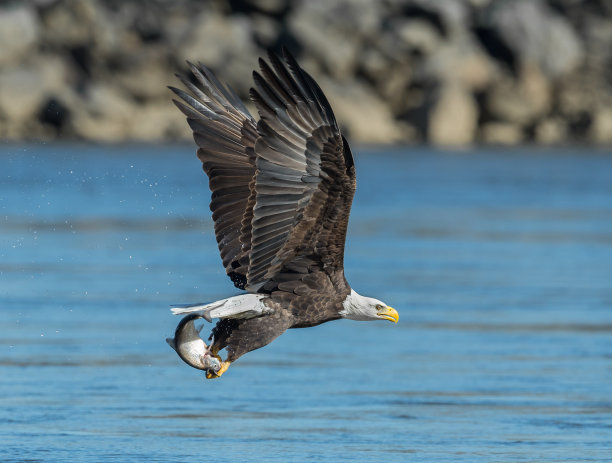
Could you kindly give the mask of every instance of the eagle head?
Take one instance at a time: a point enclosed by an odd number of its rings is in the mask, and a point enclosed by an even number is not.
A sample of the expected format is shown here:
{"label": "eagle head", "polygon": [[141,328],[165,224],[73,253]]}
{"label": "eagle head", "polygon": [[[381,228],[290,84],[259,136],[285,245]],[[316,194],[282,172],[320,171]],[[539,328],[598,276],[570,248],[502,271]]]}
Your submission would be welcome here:
{"label": "eagle head", "polygon": [[352,289],[351,291],[343,302],[343,308],[339,314],[344,318],[361,321],[384,320],[388,320],[397,323],[399,318],[398,312],[394,309],[378,299],[362,296]]}

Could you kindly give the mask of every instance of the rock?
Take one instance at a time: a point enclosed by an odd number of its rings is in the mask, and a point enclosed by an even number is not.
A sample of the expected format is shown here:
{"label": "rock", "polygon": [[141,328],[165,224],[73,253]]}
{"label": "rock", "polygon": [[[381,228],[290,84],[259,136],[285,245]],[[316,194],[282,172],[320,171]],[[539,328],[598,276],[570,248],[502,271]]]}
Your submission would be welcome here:
{"label": "rock", "polygon": [[462,87],[456,84],[452,83],[443,87],[437,101],[429,113],[428,122],[428,140],[438,145],[455,146],[460,146],[469,144],[473,142],[477,124],[478,110],[473,97]]}
{"label": "rock", "polygon": [[525,65],[517,81],[505,75],[497,80],[486,96],[486,109],[495,119],[512,122],[521,125],[526,125],[550,110],[551,100],[551,95],[548,81],[537,67]]}
{"label": "rock", "polygon": [[456,30],[463,29],[468,19],[469,12],[464,0],[448,0],[442,1],[420,0],[387,0],[391,5],[392,14],[399,16],[408,16],[426,19],[439,30],[442,35],[447,36],[452,35]]}
{"label": "rock", "polygon": [[427,78],[432,79],[437,82],[450,81],[455,81],[460,85],[473,91],[485,89],[493,77],[494,71],[492,64],[480,48],[468,34],[457,34],[454,40],[444,42],[428,56],[423,66],[423,72]]}
{"label": "rock", "polygon": [[34,70],[41,76],[44,83],[43,86],[48,93],[62,91],[73,84],[74,82],[69,63],[62,57],[54,55],[48,55],[39,55],[31,65]]}
{"label": "rock", "polygon": [[[586,44],[587,52],[584,60],[586,65],[600,76],[602,69],[609,69],[612,58],[612,28],[612,2],[605,2],[608,7],[608,11],[602,14],[585,15],[582,21],[577,22],[581,28],[581,34]],[[576,24],[576,18],[572,18]],[[603,1],[600,6],[604,5]]]}
{"label": "rock", "polygon": [[254,43],[252,30],[248,18],[240,15],[226,17],[215,11],[209,11],[201,14],[194,22],[191,33],[178,51],[178,58],[181,63],[185,61],[201,62],[214,71],[221,80],[231,82],[231,87],[241,95],[248,95],[248,91],[252,84],[252,71],[257,65],[257,58],[261,51],[257,49]]}
{"label": "rock", "polygon": [[389,106],[393,114],[400,114],[405,107],[405,94],[412,78],[412,69],[409,63],[399,62],[391,59],[374,46],[369,46],[364,48],[360,54],[360,60],[357,73],[364,76],[371,84],[376,93],[380,95],[385,103]]}
{"label": "rock", "polygon": [[511,123],[489,122],[482,127],[480,137],[482,141],[489,144],[502,145],[510,145],[522,142],[524,138],[520,127]]}
{"label": "rock", "polygon": [[567,137],[567,127],[563,120],[556,118],[550,118],[542,121],[535,127],[535,142],[542,144],[558,144],[564,141]]}
{"label": "rock", "polygon": [[195,13],[195,12],[189,15],[182,14],[176,11],[170,11],[163,20],[165,42],[174,54],[184,46],[184,44],[188,42],[193,32],[193,22],[201,16]]}
{"label": "rock", "polygon": [[252,25],[254,38],[259,42],[264,44],[268,47],[275,45],[275,43],[280,33],[281,28],[280,23],[269,17],[261,14],[256,14],[251,17],[251,23]]}
{"label": "rock", "polygon": [[270,15],[280,15],[288,8],[288,4],[287,0],[247,0],[245,3],[252,5],[255,9]]}
{"label": "rock", "polygon": [[328,97],[333,108],[336,117],[343,131],[353,142],[384,143],[392,143],[400,141],[407,135],[398,126],[389,109],[380,98],[362,83],[356,82],[350,85],[342,85],[337,82],[326,79],[319,79],[321,87]]}
{"label": "rock", "polygon": [[395,30],[395,47],[397,47],[424,55],[429,55],[440,45],[441,38],[437,30],[429,22],[419,19],[399,18],[391,23],[391,27]]}
{"label": "rock", "polygon": [[113,87],[100,83],[95,83],[90,87],[82,104],[74,108],[75,114],[73,121],[74,130],[77,136],[87,139],[107,142],[122,141],[130,138],[134,125],[138,123],[134,105],[127,96]]}
{"label": "rock", "polygon": [[593,121],[590,130],[590,140],[593,142],[603,144],[612,144],[612,108],[608,106],[599,108],[595,112]]}
{"label": "rock", "polygon": [[175,85],[175,77],[168,73],[167,65],[159,59],[153,59],[140,60],[141,62],[136,65],[131,66],[123,72],[118,73],[114,76],[113,81],[135,98],[141,100],[151,100],[171,96],[166,86],[170,84]]}
{"label": "rock", "polygon": [[102,24],[107,23],[106,17],[99,12],[96,7],[97,1],[79,0],[74,0],[70,2],[58,2],[53,5],[43,13],[42,18],[44,27],[43,31],[44,39],[50,45],[55,46],[72,47],[92,42],[93,30],[96,24]]}
{"label": "rock", "polygon": [[590,113],[595,110],[604,92],[600,91],[606,86],[597,77],[584,72],[582,73],[575,73],[559,82],[558,86],[559,88],[556,105],[560,114],[567,119],[573,119],[584,113]]}
{"label": "rock", "polygon": [[37,14],[35,10],[27,5],[21,5],[12,7],[0,7],[0,42],[1,46],[0,59],[0,66],[10,64],[21,61],[23,57],[29,54],[36,45],[39,38]]}
{"label": "rock", "polygon": [[380,79],[377,85],[378,92],[384,97],[384,100],[394,114],[400,114],[410,107],[409,97],[411,96],[409,90],[411,75],[411,71],[408,65],[400,64],[390,69],[386,75]]}
{"label": "rock", "polygon": [[383,79],[392,67],[390,64],[390,59],[382,53],[380,49],[373,45],[366,45],[361,49],[359,64],[359,71],[363,73],[370,81],[377,81]]}
{"label": "rock", "polygon": [[519,64],[531,63],[541,68],[545,74],[551,77],[556,77],[571,71],[583,61],[583,48],[581,42],[573,28],[564,18],[556,13],[543,2],[535,0],[492,1],[480,17],[481,25],[497,34],[505,44],[514,54]]}
{"label": "rock", "polygon": [[251,73],[268,46],[286,45],[296,54],[302,66],[324,86],[330,100],[339,106],[338,118],[360,142],[406,141],[417,136],[440,143],[464,144],[477,138],[496,143],[520,142],[526,139],[541,143],[559,143],[565,140],[609,144],[612,87],[609,70],[612,59],[612,2],[569,0],[387,0],[341,0],[335,1],[269,0],[150,2],[144,10],[140,0],[111,1],[97,0],[14,0],[0,3],[0,137],[77,137],[111,141],[133,137],[147,140],[189,137],[186,125],[169,101],[171,96],[165,85],[178,85],[173,73],[186,71],[185,59],[204,62],[246,101],[252,82]]}
{"label": "rock", "polygon": [[0,71],[0,118],[11,121],[14,123],[23,124],[35,117],[35,115],[46,96],[46,88],[44,79],[41,73],[32,67],[18,66],[20,67],[10,67]]}
{"label": "rock", "polygon": [[468,3],[477,8],[481,8],[489,4],[492,0],[468,0]]}
{"label": "rock", "polygon": [[135,114],[136,120],[130,132],[130,138],[148,142],[161,141],[169,137],[187,139],[192,138],[191,131],[186,123],[183,115],[176,111],[175,105],[169,105],[167,101],[161,100],[161,101],[137,107]]}
{"label": "rock", "polygon": [[367,37],[372,37],[378,34],[381,13],[374,2],[366,0],[360,0],[350,1],[345,0],[336,2],[299,2],[289,16],[288,26],[305,50],[324,65],[324,69],[338,80],[346,81],[353,78],[359,57],[362,40]]}

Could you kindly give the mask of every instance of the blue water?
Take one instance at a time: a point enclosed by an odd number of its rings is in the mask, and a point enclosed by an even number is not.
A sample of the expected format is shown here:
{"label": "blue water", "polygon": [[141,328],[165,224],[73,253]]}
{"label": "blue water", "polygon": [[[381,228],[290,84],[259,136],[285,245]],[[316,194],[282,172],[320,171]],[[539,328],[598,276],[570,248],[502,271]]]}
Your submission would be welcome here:
{"label": "blue water", "polygon": [[265,348],[243,356],[220,380],[206,381],[201,372],[188,368],[164,342],[179,320],[167,310],[174,303],[218,299],[236,293],[221,267],[208,210],[207,182],[191,146],[0,145],[2,172],[0,187],[0,462],[141,461],[418,462],[610,461],[612,457],[612,157],[604,153],[521,151],[443,153],[419,149],[357,150],[358,186],[349,229],[345,264],[348,280],[357,291],[386,301],[400,311],[400,324],[336,321],[313,329],[291,330]]}

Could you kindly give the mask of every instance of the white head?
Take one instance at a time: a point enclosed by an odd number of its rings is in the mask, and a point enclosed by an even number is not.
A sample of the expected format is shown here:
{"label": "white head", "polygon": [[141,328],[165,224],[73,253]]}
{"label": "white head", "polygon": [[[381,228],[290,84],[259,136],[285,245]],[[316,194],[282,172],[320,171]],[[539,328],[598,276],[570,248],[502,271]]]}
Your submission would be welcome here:
{"label": "white head", "polygon": [[343,302],[343,309],[339,314],[344,318],[361,321],[384,320],[388,320],[397,323],[399,316],[396,310],[388,306],[384,303],[376,299],[359,295],[357,292],[351,289],[350,293]]}

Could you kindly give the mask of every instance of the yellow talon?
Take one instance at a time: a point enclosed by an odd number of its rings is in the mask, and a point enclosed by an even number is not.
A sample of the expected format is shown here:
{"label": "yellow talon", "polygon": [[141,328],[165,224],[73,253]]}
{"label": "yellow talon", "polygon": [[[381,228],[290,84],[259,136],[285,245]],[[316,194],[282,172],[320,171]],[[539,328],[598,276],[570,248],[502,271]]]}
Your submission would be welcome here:
{"label": "yellow talon", "polygon": [[212,379],[220,377],[228,368],[232,362],[226,361],[222,362],[221,361],[221,366],[219,370],[215,373],[211,371],[207,371],[206,374],[206,378],[208,379]]}

